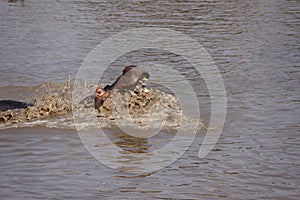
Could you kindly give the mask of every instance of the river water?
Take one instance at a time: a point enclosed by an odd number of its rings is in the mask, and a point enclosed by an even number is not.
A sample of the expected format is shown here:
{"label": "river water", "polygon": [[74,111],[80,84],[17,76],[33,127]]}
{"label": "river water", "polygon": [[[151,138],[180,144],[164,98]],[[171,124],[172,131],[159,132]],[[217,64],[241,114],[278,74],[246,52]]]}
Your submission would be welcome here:
{"label": "river water", "polygon": [[[200,159],[197,154],[207,130],[201,130],[187,152],[179,159],[170,165],[152,173],[144,174],[137,174],[111,169],[97,161],[83,146],[75,129],[64,125],[64,121],[68,117],[59,116],[61,125],[52,126],[53,121],[42,120],[26,125],[5,126],[0,129],[0,171],[1,175],[0,192],[1,199],[142,199],[297,199],[300,195],[300,171],[299,167],[300,147],[299,133],[300,97],[299,81],[300,77],[299,33],[300,17],[300,2],[290,0],[236,1],[223,0],[199,1],[87,1],[77,0],[55,1],[39,1],[33,0],[12,2],[2,0],[0,4],[0,77],[1,99],[13,99],[26,101],[43,94],[44,83],[65,83],[69,74],[73,81],[81,64],[90,51],[103,40],[123,31],[144,27],[168,28],[185,34],[197,41],[203,46],[213,59],[223,78],[227,97],[227,114],[224,128],[216,146],[206,157]],[[104,82],[112,82],[116,77],[117,70],[126,65],[168,60],[167,64],[172,63],[189,81],[196,92],[203,122],[209,124],[211,115],[209,94],[203,80],[191,68],[189,64],[179,61],[167,52],[149,51],[133,52],[115,61],[110,73],[105,76]],[[167,140],[173,137],[171,133],[166,132],[153,139],[141,139],[135,140],[129,137],[118,137],[120,130],[109,127],[106,132],[115,143],[137,152],[142,149],[149,152],[164,145]],[[160,74],[162,78],[168,74]]]}

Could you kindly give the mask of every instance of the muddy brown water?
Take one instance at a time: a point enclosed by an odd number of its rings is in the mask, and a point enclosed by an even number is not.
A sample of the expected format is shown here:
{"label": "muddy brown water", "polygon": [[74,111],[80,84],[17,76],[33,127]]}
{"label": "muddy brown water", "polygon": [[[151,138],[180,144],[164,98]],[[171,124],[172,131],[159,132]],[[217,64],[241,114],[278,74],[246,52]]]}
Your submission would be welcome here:
{"label": "muddy brown water", "polygon": [[[202,129],[187,152],[179,159],[170,165],[153,173],[145,174],[137,174],[111,169],[99,162],[89,154],[82,144],[76,131],[70,128],[70,122],[72,118],[70,114],[42,119],[25,124],[15,124],[11,126],[2,126],[0,133],[0,173],[1,177],[0,190],[1,199],[198,199],[296,199],[300,196],[299,141],[300,64],[299,47],[300,2],[296,1],[281,0],[251,1],[149,1],[84,1],[78,0],[56,1],[0,1],[0,99],[12,99],[29,101],[44,94],[46,90],[55,89],[55,84],[65,82],[70,73],[72,81],[85,56],[103,40],[119,32],[138,27],[153,27],[170,28],[183,33],[197,40],[208,52],[214,60],[224,80],[228,104],[225,126],[217,145],[205,158],[199,159],[198,152],[206,132]],[[171,65],[189,80],[196,92],[201,112],[201,118],[208,124],[210,119],[210,98],[204,81],[195,71],[190,64],[171,54],[153,49],[141,51],[131,52],[114,61],[111,67],[106,71],[101,83],[112,83],[119,74],[123,66],[133,64],[144,65],[157,61],[163,64]],[[133,152],[150,152],[163,146],[173,137],[173,133],[163,132],[154,138],[137,140],[129,136],[120,136],[120,131],[115,128],[109,128],[104,131],[116,145]],[[157,85],[150,79],[149,86],[168,91],[163,85]],[[169,74],[161,74],[151,74],[164,80]]]}

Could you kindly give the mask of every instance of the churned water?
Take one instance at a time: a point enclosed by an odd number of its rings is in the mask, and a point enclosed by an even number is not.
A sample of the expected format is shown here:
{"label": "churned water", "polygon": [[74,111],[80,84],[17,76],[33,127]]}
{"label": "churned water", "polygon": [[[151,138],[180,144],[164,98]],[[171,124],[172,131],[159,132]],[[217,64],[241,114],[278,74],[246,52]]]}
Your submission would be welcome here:
{"label": "churned water", "polygon": [[[88,53],[103,40],[123,31],[141,27],[169,28],[189,36],[198,42],[207,50],[221,73],[224,82],[227,98],[227,114],[224,128],[216,147],[204,158],[200,159],[198,155],[206,130],[200,130],[189,150],[179,159],[167,167],[152,173],[139,175],[111,169],[94,159],[85,149],[72,125],[68,124],[72,121],[71,113],[27,122],[22,125],[17,123],[10,126],[1,125],[0,136],[0,170],[1,176],[0,191],[1,199],[73,199],[77,198],[94,199],[269,199],[296,199],[300,196],[299,141],[300,65],[299,47],[300,3],[296,1],[281,0],[249,1],[178,1],[87,1],[77,0],[55,1],[42,1],[0,1],[0,8],[0,99],[14,99],[28,102],[52,92],[66,82],[69,73],[73,81],[82,62]],[[153,49],[148,49],[129,53],[114,61],[111,66],[104,74],[101,84],[112,83],[120,74],[123,67],[132,64],[141,65],[147,69],[147,64],[157,62],[174,67],[190,82],[196,92],[202,119],[208,125],[210,121],[211,111],[210,95],[204,81],[191,65],[174,54]],[[111,140],[117,145],[132,152],[150,152],[165,145],[174,135],[170,132],[164,132],[153,138],[146,139],[123,135],[113,126],[104,130]],[[150,74],[149,86],[168,92],[166,88],[151,81]],[[157,73],[153,76],[160,76],[163,81],[170,75]]]}

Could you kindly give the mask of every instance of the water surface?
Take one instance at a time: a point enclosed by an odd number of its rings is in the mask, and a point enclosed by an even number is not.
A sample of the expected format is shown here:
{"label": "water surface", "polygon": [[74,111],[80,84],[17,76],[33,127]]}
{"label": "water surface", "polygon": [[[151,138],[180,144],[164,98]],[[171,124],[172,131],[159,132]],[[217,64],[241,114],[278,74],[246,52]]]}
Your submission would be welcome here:
{"label": "water surface", "polygon": [[[52,129],[36,126],[29,128],[13,128],[0,130],[1,164],[1,198],[6,199],[42,199],[46,198],[69,199],[79,198],[98,199],[112,198],[117,199],[273,199],[296,199],[300,195],[299,186],[299,135],[300,69],[299,43],[300,5],[298,1],[279,0],[251,1],[177,1],[86,1],[77,0],[57,1],[35,1],[14,2],[0,1],[0,75],[1,99],[14,99],[30,101],[33,96],[37,96],[41,90],[33,90],[37,85],[47,82],[65,82],[69,73],[74,78],[81,63],[87,54],[103,40],[119,32],[139,27],[153,27],[170,28],[188,35],[196,40],[209,52],[222,74],[227,94],[228,105],[226,123],[220,139],[211,153],[203,159],[198,159],[198,152],[205,133],[199,134],[190,149],[179,160],[155,173],[138,176],[110,169],[96,161],[83,147],[75,131],[62,128]],[[141,52],[131,53],[115,61],[103,82],[112,82],[120,68],[129,64],[140,64],[155,61],[165,64],[171,64],[191,82],[197,93],[202,119],[209,124],[210,116],[210,98],[204,82],[195,72],[189,64],[168,53],[150,50]],[[158,136],[158,141],[141,141],[131,148],[150,148],[156,145],[163,145],[163,138],[169,139],[173,137],[167,134]],[[116,142],[129,148],[133,140],[115,137]],[[108,135],[118,134],[118,130],[108,130]]]}

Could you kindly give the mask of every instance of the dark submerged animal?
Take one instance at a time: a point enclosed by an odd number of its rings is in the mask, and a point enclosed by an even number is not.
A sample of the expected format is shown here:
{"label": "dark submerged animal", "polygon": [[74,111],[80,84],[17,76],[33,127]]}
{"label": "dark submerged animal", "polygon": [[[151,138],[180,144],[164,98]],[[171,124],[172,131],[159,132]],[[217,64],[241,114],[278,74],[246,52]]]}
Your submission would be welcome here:
{"label": "dark submerged animal", "polygon": [[30,106],[33,106],[33,104],[31,103],[22,102],[14,100],[0,100],[0,112],[3,112],[9,110],[18,109],[22,109],[26,108]]}

